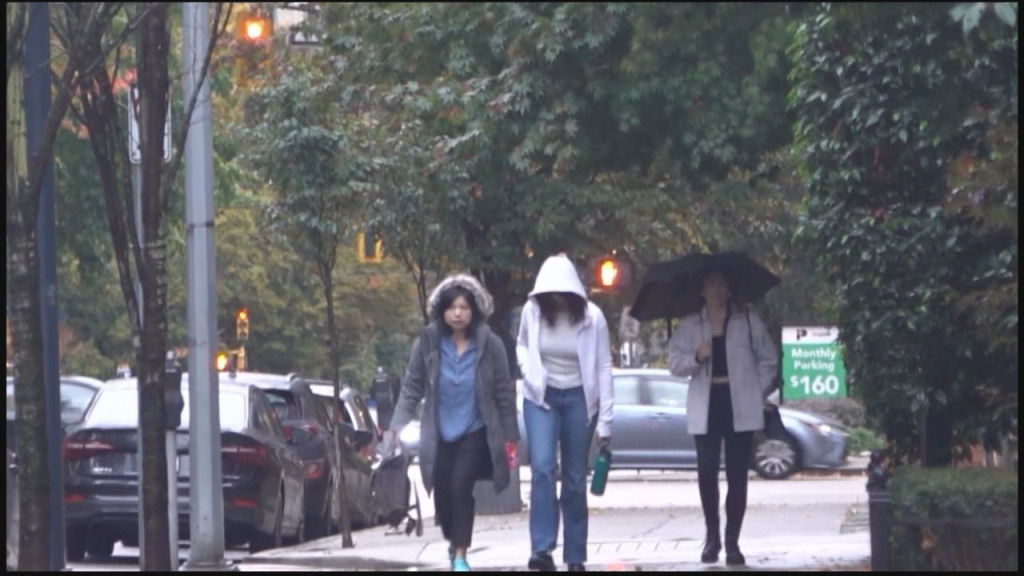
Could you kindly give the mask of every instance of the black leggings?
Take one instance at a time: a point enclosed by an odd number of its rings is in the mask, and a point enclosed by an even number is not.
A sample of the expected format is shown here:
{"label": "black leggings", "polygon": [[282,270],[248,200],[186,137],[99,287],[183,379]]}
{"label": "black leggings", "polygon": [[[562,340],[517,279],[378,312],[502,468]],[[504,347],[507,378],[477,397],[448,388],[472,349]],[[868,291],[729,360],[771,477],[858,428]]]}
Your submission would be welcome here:
{"label": "black leggings", "polygon": [[475,513],[475,500],[473,494],[475,482],[486,470],[490,458],[486,436],[486,427],[466,435],[452,443],[439,439],[434,474],[434,495],[435,515],[441,527],[444,538],[457,548],[469,548],[471,544]]}
{"label": "black leggings", "polygon": [[707,529],[710,536],[718,535],[719,526],[719,492],[718,481],[722,443],[724,438],[728,489],[726,500],[727,522],[725,536],[727,542],[737,543],[747,503],[748,472],[753,436],[753,432],[734,432],[730,391],[728,384],[712,384],[710,398],[708,418],[708,434],[695,435],[697,453],[699,490]]}

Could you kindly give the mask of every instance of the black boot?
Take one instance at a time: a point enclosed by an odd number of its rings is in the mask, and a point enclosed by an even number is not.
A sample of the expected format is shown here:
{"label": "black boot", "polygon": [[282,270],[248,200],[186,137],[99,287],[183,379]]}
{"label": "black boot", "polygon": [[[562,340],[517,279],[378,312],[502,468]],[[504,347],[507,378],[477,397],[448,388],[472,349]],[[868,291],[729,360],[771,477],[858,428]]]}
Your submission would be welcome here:
{"label": "black boot", "polygon": [[725,541],[726,561],[726,565],[745,565],[745,558],[741,552],[738,545],[738,539],[739,535],[738,530],[731,530],[727,525]]}
{"label": "black boot", "polygon": [[705,563],[714,563],[718,561],[718,556],[722,546],[718,528],[717,525],[708,525],[707,532],[701,556],[701,561]]}

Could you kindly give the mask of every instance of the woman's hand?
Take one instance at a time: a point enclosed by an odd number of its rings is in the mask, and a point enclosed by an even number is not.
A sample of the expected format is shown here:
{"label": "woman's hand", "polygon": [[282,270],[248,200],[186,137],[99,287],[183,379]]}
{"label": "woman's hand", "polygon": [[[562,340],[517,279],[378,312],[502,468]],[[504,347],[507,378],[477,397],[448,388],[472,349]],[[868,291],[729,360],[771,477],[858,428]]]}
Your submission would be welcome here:
{"label": "woman's hand", "polygon": [[711,341],[704,340],[700,346],[697,351],[696,356],[698,363],[704,362],[711,354]]}
{"label": "woman's hand", "polygon": [[505,453],[508,465],[510,470],[517,466],[517,460],[516,456],[517,450],[517,444],[514,442],[505,442]]}

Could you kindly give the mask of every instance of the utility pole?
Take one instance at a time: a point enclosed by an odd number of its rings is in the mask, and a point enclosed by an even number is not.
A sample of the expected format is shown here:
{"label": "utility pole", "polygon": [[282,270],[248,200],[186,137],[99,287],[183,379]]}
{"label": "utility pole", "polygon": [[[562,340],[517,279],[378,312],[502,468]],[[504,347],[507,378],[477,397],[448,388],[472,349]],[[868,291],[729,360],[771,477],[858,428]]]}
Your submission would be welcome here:
{"label": "utility pole", "polygon": [[[42,175],[36,228],[37,248],[39,261],[43,351],[43,379],[45,391],[45,404],[47,460],[49,489],[50,549],[50,570],[58,572],[64,569],[65,548],[62,463],[59,449],[62,436],[60,417],[60,398],[58,320],[55,232],[55,200],[52,161],[47,163]],[[29,154],[38,154],[44,125],[50,111],[51,93],[50,42],[50,18],[47,3],[29,3],[24,59],[26,136]]]}
{"label": "utility pole", "polygon": [[217,341],[214,233],[212,144],[212,117],[208,81],[200,84],[202,65],[206,58],[210,33],[208,4],[187,2],[183,6],[183,24],[184,28],[183,59],[186,104],[198,92],[197,102],[192,118],[185,150],[186,241],[187,261],[186,293],[189,352],[188,356],[190,421],[189,426],[190,482],[190,549],[184,570],[207,571],[235,569],[224,559],[224,524],[218,375],[213,364]]}

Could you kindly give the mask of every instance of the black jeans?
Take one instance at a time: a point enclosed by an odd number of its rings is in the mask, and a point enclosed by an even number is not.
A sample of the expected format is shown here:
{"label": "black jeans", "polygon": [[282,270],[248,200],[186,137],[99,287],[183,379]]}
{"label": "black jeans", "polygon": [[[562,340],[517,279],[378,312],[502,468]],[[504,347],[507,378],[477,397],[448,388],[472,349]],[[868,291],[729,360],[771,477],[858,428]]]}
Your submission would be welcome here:
{"label": "black jeans", "polygon": [[475,502],[473,491],[476,480],[487,470],[490,457],[486,437],[486,427],[463,436],[455,442],[449,442],[439,439],[434,475],[434,494],[435,514],[441,527],[444,538],[457,548],[469,548],[471,544],[475,513]]}
{"label": "black jeans", "polygon": [[725,442],[726,470],[728,489],[726,500],[726,521],[725,542],[735,544],[738,540],[747,502],[748,471],[753,437],[753,432],[734,432],[730,389],[728,384],[711,384],[707,434],[695,436],[698,466],[698,484],[705,521],[709,536],[713,537],[719,533],[719,494],[718,481],[722,442]]}

